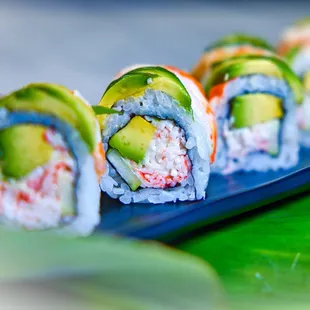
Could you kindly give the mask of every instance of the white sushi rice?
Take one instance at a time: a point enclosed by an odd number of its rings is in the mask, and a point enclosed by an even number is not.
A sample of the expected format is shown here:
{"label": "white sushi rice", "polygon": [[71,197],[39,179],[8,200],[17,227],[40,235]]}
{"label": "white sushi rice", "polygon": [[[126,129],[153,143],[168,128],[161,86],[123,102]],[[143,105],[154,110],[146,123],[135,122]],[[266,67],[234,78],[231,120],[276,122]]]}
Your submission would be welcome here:
{"label": "white sushi rice", "polygon": [[[298,129],[296,121],[296,107],[294,97],[286,82],[272,77],[268,77],[261,75],[251,75],[237,78],[227,83],[222,98],[216,97],[210,102],[213,108],[216,116],[218,129],[218,149],[215,162],[211,170],[216,173],[227,174],[237,171],[262,171],[284,169],[290,168],[297,164],[298,160],[299,147],[298,140]],[[281,123],[281,129],[277,129],[277,124],[274,122],[267,122],[257,127],[239,129],[236,133],[235,129],[229,129],[231,120],[229,115],[230,111],[229,102],[233,98],[247,93],[267,93],[279,97],[283,100],[285,115]],[[256,140],[258,134],[260,139],[272,133],[275,134],[267,140],[272,143],[272,139],[279,137],[279,153],[276,157],[264,152],[256,151],[249,145]],[[240,148],[247,145],[245,152],[240,152],[238,157],[235,147]],[[239,134],[239,140],[243,140],[242,144],[232,138]],[[226,141],[228,136],[231,141]],[[276,131],[281,131],[278,135]]]}
{"label": "white sushi rice", "polygon": [[84,159],[83,163],[80,167],[79,176],[78,182],[76,186],[77,200],[76,208],[77,210],[77,216],[74,220],[63,227],[58,229],[57,232],[61,234],[65,233],[66,234],[76,236],[87,236],[91,234],[100,221],[100,215],[99,211],[100,205],[100,187],[98,186],[97,175],[95,169],[94,160],[92,156],[88,154]]}
{"label": "white sushi rice", "polygon": [[[115,109],[125,111],[122,115],[111,114],[106,118],[102,134],[105,150],[107,151],[109,138],[126,125],[134,115],[139,115],[144,117],[148,116],[163,120],[173,120],[176,125],[173,126],[177,132],[184,130],[186,142],[185,147],[192,166],[191,171],[186,179],[180,185],[170,188],[140,188],[136,191],[131,191],[129,187],[108,162],[106,175],[101,179],[101,189],[113,198],[119,198],[121,202],[127,204],[132,202],[151,203],[160,203],[201,199],[205,197],[205,191],[208,183],[210,168],[209,160],[210,152],[210,144],[205,142],[206,133],[204,129],[205,125],[193,120],[192,116],[180,107],[179,103],[165,93],[155,90],[147,89],[143,97],[137,98],[130,98],[117,102],[114,106]],[[164,123],[163,121],[162,126],[171,126],[172,122]],[[149,159],[156,155],[156,153],[149,154]],[[176,155],[175,150],[171,154],[173,158]],[[166,169],[169,162],[167,162]]]}

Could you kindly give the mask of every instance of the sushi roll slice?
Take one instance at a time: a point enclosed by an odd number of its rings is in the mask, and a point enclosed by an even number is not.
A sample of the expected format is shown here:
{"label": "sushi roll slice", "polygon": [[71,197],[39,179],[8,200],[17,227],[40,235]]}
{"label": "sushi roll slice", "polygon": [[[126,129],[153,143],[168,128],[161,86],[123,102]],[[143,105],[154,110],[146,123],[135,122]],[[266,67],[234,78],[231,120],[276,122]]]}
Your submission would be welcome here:
{"label": "sushi roll slice", "polygon": [[237,171],[262,171],[292,168],[298,161],[299,146],[298,141],[298,131],[296,119],[296,104],[300,103],[303,97],[301,84],[298,78],[285,62],[276,57],[268,56],[258,56],[251,55],[235,57],[223,62],[215,67],[204,87],[216,117],[218,135],[216,159],[213,168],[214,173],[227,174]]}
{"label": "sushi roll slice", "polygon": [[281,40],[278,47],[278,51],[281,56],[285,57],[290,65],[302,82],[304,90],[304,100],[297,106],[297,117],[300,134],[300,143],[306,147],[310,147],[310,18],[298,22],[294,25],[286,30],[282,36]]}
{"label": "sushi roll slice", "polygon": [[119,78],[115,79],[107,88],[97,108],[112,109],[114,113],[97,115],[102,131],[102,137],[107,157],[107,171],[101,181],[101,189],[113,198],[117,198],[123,203],[160,203],[204,199],[209,178],[210,164],[214,160],[216,145],[215,119],[208,103],[198,82],[186,73],[175,68],[164,66],[139,66],[129,67],[122,71]]}
{"label": "sushi roll slice", "polygon": [[80,99],[79,93],[70,91],[64,87],[52,84],[37,83],[28,85],[0,98],[0,222],[15,228],[23,228],[27,230],[51,230],[58,232],[84,236],[90,234],[99,222],[99,209],[100,193],[99,180],[105,169],[105,157],[100,135],[99,125],[92,109]]}
{"label": "sushi roll slice", "polygon": [[204,83],[208,77],[213,66],[217,65],[218,63],[228,59],[229,58],[242,55],[271,55],[275,54],[274,48],[264,40],[258,37],[238,33],[236,34],[228,35],[217,41],[209,45],[205,50],[198,62],[195,66],[192,71],[192,75],[198,80]]}

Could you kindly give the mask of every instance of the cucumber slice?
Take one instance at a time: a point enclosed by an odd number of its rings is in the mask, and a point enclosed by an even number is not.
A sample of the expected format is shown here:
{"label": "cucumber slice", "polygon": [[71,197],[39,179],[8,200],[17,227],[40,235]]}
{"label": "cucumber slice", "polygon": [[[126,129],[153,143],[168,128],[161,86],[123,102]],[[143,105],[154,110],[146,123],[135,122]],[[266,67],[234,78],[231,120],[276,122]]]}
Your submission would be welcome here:
{"label": "cucumber slice", "polygon": [[107,153],[107,158],[127,184],[128,184],[133,191],[137,190],[141,184],[141,182],[138,178],[134,173],[131,168],[121,156],[115,149],[110,149]]}

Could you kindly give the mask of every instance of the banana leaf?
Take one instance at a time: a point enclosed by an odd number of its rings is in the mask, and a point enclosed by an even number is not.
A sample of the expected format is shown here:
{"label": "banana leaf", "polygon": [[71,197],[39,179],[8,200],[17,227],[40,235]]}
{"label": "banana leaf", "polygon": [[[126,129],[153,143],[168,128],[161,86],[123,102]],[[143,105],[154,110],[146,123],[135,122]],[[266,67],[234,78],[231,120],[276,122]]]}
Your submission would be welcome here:
{"label": "banana leaf", "polygon": [[7,231],[0,230],[0,309],[64,309],[69,310],[73,309],[150,310],[173,309],[177,310],[188,309],[226,309],[226,305],[224,295],[216,274],[208,264],[198,258],[156,243],[145,243],[108,236],[97,235],[87,238],[66,238],[44,233],[38,233]]}

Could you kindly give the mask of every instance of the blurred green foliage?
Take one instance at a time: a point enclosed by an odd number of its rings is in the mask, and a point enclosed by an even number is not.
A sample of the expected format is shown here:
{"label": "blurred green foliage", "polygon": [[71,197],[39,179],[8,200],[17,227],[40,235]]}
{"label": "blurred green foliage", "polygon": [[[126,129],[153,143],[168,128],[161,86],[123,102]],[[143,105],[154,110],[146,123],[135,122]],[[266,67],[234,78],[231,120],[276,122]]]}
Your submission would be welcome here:
{"label": "blurred green foliage", "polygon": [[193,239],[183,244],[181,249],[205,259],[214,267],[221,279],[233,309],[270,310],[279,309],[283,310],[292,309],[297,310],[310,309],[310,197],[308,193],[296,199],[284,200],[276,204],[277,208],[271,207],[268,211],[246,219],[199,238]]}
{"label": "blurred green foliage", "polygon": [[178,310],[187,309],[226,309],[223,297],[223,292],[214,271],[204,261],[179,251],[168,248],[155,243],[143,243],[108,236],[96,235],[89,238],[81,239],[58,237],[44,233],[9,232],[0,230],[0,310],[13,309],[100,309],[139,310],[149,309],[153,310],[166,309]]}

